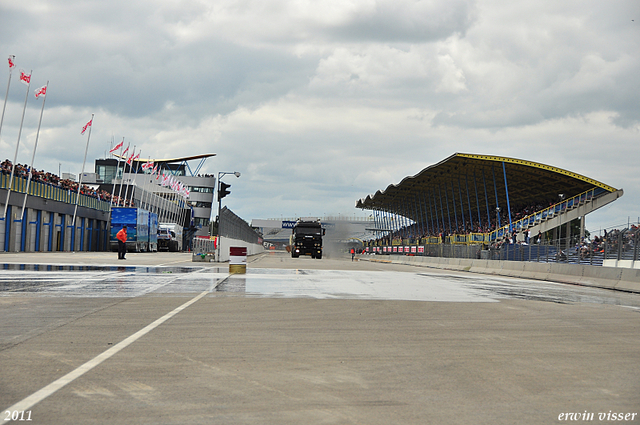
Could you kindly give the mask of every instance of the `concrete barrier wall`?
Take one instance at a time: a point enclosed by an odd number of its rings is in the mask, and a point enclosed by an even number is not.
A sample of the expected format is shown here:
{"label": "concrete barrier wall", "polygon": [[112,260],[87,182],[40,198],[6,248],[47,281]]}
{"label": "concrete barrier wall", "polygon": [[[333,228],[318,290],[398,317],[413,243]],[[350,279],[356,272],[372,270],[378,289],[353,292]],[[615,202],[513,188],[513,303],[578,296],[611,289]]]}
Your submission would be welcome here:
{"label": "concrete barrier wall", "polygon": [[633,268],[624,268],[556,263],[539,263],[535,262],[468,259],[394,255],[370,256],[360,256],[361,260],[389,262],[426,267],[514,277],[565,283],[634,292],[640,293],[640,270]]}
{"label": "concrete barrier wall", "polygon": [[238,247],[247,247],[247,256],[255,255],[264,252],[264,247],[260,244],[253,244],[240,240],[233,239],[225,237],[220,237],[220,258],[216,261],[225,262],[229,261],[229,249],[231,246]]}

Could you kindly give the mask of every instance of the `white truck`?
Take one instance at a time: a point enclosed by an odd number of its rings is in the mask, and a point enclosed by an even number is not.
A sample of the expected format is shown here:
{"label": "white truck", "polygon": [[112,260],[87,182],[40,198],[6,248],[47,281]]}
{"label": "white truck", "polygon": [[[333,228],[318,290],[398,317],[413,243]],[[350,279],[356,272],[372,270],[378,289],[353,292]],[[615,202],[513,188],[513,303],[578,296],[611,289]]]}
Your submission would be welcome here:
{"label": "white truck", "polygon": [[183,245],[182,246],[183,234],[183,228],[177,224],[173,223],[158,223],[158,239],[157,243],[158,247],[158,251],[166,251],[175,252],[182,251]]}

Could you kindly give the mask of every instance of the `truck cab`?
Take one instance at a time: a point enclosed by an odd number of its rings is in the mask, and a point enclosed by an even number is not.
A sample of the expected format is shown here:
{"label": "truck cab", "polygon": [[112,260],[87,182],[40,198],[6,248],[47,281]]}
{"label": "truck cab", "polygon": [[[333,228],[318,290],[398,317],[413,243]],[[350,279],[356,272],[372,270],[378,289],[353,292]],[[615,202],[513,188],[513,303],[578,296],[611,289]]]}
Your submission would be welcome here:
{"label": "truck cab", "polygon": [[326,233],[325,229],[322,228],[320,220],[310,221],[298,220],[292,230],[292,234],[290,240],[291,252],[292,258],[296,258],[302,255],[309,255],[315,259],[321,259],[323,246],[322,238]]}
{"label": "truck cab", "polygon": [[173,223],[158,223],[157,238],[158,251],[164,250],[172,252],[182,251],[182,227]]}

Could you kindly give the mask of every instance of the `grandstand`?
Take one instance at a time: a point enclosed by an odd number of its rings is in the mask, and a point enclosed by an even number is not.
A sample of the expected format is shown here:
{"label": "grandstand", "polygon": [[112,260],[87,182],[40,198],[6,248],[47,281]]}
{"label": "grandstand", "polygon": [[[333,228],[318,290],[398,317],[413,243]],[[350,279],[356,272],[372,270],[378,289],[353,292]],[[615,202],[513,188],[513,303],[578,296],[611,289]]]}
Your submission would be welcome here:
{"label": "grandstand", "polygon": [[428,245],[450,244],[495,246],[505,242],[530,244],[529,238],[552,231],[557,236],[559,227],[566,225],[567,248],[571,237],[570,222],[580,218],[580,238],[584,236],[584,219],[586,215],[614,201],[623,195],[623,191],[588,177],[566,170],[532,161],[496,156],[457,153],[420,172],[356,202],[356,208],[373,211],[376,239],[370,243],[374,251],[381,253],[398,252],[397,247],[402,246],[403,251],[413,244],[416,253],[426,253]]}

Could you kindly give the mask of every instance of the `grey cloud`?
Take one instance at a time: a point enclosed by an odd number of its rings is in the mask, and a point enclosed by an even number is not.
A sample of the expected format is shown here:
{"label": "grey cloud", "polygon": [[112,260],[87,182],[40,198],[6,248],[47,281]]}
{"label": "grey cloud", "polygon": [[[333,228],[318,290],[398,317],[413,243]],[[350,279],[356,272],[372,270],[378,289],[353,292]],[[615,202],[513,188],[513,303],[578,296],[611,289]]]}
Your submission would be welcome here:
{"label": "grey cloud", "polygon": [[[203,171],[240,170],[244,176],[232,182],[232,195],[224,200],[245,219],[300,214],[352,212],[354,202],[458,151],[530,158],[572,170],[597,169],[601,180],[616,186],[630,186],[637,183],[619,170],[632,170],[637,156],[639,43],[640,17],[632,25],[631,16],[640,11],[635,0],[612,3],[590,0],[580,3],[549,1],[508,3],[498,0],[360,1],[350,2],[278,1],[127,1],[45,0],[0,5],[0,55],[16,54],[19,67],[34,68],[35,86],[51,80],[36,167],[74,172],[81,164],[84,139],[78,132],[93,111],[97,114],[89,157],[101,156],[113,135],[143,146],[143,155],[173,156],[210,152],[219,154],[207,162]],[[17,132],[24,89],[14,80],[2,135],[3,148],[9,150]],[[37,111],[30,99],[23,137],[27,146],[34,136]],[[640,197],[627,189],[624,204],[640,210]],[[592,156],[612,167],[594,165]]]}
{"label": "grey cloud", "polygon": [[330,32],[336,40],[347,41],[403,42],[418,43],[430,42],[446,38],[454,34],[464,34],[476,19],[476,2],[468,0],[454,0],[445,2],[427,1],[418,2],[402,0],[384,2],[379,0],[371,10],[364,10],[358,9],[357,13],[345,22],[329,28]]}

